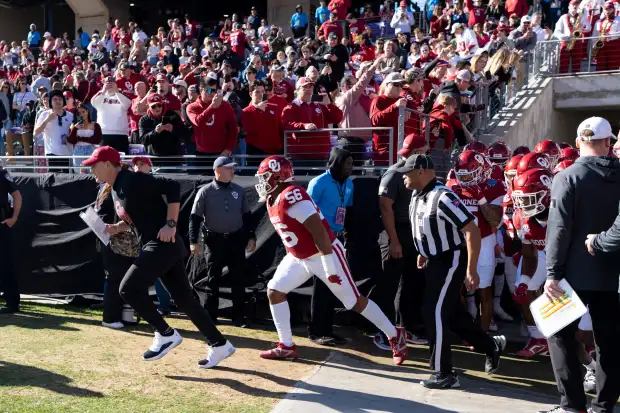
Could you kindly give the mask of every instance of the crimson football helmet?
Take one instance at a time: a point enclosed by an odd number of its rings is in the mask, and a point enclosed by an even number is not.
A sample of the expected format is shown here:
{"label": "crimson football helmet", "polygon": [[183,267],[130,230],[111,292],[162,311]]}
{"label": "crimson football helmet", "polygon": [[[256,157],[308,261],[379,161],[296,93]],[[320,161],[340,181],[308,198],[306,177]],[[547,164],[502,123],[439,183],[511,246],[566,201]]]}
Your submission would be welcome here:
{"label": "crimson football helmet", "polygon": [[469,143],[464,146],[463,151],[467,151],[469,150],[478,152],[481,154],[486,156],[488,148],[485,144],[479,141],[473,141]]}
{"label": "crimson football helmet", "polygon": [[533,169],[541,168],[546,169],[551,172],[552,168],[552,165],[547,154],[535,152],[531,152],[523,156],[519,162],[517,169],[517,176],[519,176],[528,170]]}
{"label": "crimson football helmet", "polygon": [[560,172],[562,171],[574,163],[574,160],[570,159],[566,159],[561,161],[556,166],[553,171],[554,176],[555,175]]}
{"label": "crimson football helmet", "polygon": [[276,189],[280,183],[290,182],[293,180],[294,176],[293,166],[290,160],[283,156],[277,155],[266,157],[260,164],[256,176],[259,182],[255,187],[261,199],[265,199],[268,195]]}
{"label": "crimson football helmet", "polygon": [[548,139],[545,139],[538,143],[534,149],[534,152],[546,154],[550,159],[552,169],[556,165],[559,159],[560,155],[560,149],[556,143]]}
{"label": "crimson football helmet", "polygon": [[531,150],[526,146],[519,146],[513,150],[512,155],[513,157],[517,155],[525,155],[531,152]]}
{"label": "crimson football helmet", "polygon": [[485,157],[481,153],[471,150],[464,150],[458,157],[455,163],[455,167],[454,168],[458,182],[463,186],[477,185],[483,181],[485,177],[486,165]]}
{"label": "crimson football helmet", "polygon": [[525,217],[529,217],[534,216],[548,209],[550,204],[550,195],[553,175],[549,170],[540,168],[531,169],[517,176],[513,183],[513,189],[512,194],[513,204],[515,209],[520,209]]}
{"label": "crimson football helmet", "polygon": [[506,164],[504,172],[506,183],[508,187],[512,187],[513,180],[517,174],[517,171],[520,160],[525,156],[520,154],[511,157]]}
{"label": "crimson football helmet", "polygon": [[487,155],[490,161],[502,167],[503,168],[506,164],[510,156],[511,152],[509,147],[505,143],[501,141],[497,141],[490,145],[487,152]]}
{"label": "crimson football helmet", "polygon": [[564,149],[569,148],[573,148],[571,147],[573,146],[568,143],[564,142],[561,142],[557,143],[558,147],[560,150],[561,152]]}
{"label": "crimson football helmet", "polygon": [[574,161],[578,158],[579,158],[580,154],[579,150],[571,147],[569,147],[561,150],[559,161],[560,162],[564,161],[565,160],[570,160]]}

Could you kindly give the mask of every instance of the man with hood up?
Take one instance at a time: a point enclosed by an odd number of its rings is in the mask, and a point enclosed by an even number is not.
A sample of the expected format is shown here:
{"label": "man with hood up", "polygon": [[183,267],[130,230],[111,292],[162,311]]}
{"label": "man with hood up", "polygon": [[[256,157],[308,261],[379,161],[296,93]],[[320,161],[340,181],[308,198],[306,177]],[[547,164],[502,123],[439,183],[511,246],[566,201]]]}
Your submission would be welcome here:
{"label": "man with hood up", "polygon": [[[307,191],[322,213],[336,236],[344,243],[343,232],[347,209],[353,206],[353,183],[350,178],[353,168],[353,157],[349,151],[335,147],[331,151],[328,163],[328,170],[310,181]],[[334,305],[337,301],[334,295],[325,284],[313,277],[313,292],[311,306],[311,320],[308,328],[309,332],[309,338],[314,342],[321,345],[334,346],[343,345],[347,343],[346,339],[336,336],[333,332]]]}
{"label": "man with hood up", "polygon": [[[553,179],[546,238],[547,278],[544,288],[546,296],[557,298],[564,294],[558,282],[565,279],[589,308],[596,345],[596,396],[591,403],[591,411],[599,413],[613,412],[620,391],[620,354],[617,347],[620,336],[620,313],[618,265],[620,254],[617,248],[613,248],[608,236],[613,229],[593,237],[588,234],[597,234],[609,229],[617,215],[620,201],[620,161],[608,156],[611,139],[615,137],[608,121],[597,116],[582,121],[578,129],[576,143],[581,155],[570,167],[559,173]],[[581,365],[578,359],[578,344],[575,337],[579,319],[548,338],[549,350],[555,377],[561,397],[560,406],[555,412],[587,411],[587,400],[583,390]]]}

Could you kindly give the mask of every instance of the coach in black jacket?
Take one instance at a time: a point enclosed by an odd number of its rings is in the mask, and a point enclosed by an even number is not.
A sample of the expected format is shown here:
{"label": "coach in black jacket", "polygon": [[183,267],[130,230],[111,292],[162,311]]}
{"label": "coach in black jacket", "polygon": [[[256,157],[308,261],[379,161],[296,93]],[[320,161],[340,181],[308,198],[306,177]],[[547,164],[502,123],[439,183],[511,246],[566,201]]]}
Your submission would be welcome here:
{"label": "coach in black jacket", "polygon": [[[597,350],[597,365],[596,370],[597,396],[592,402],[592,411],[597,413],[612,412],[620,391],[620,353],[617,348],[620,337],[620,306],[618,292],[620,252],[599,253],[591,256],[583,243],[587,236],[607,229],[617,216],[620,199],[620,161],[606,156],[613,136],[609,122],[604,119],[594,117],[582,122],[578,130],[577,144],[582,156],[573,165],[556,175],[552,185],[546,243],[547,280],[545,284],[545,293],[551,297],[559,297],[563,293],[558,285],[560,280],[566,279],[589,308]],[[561,398],[560,412],[586,411],[586,399],[582,385],[581,365],[577,355],[579,346],[575,339],[578,320],[548,339],[553,369]],[[604,243],[606,237],[600,236]]]}

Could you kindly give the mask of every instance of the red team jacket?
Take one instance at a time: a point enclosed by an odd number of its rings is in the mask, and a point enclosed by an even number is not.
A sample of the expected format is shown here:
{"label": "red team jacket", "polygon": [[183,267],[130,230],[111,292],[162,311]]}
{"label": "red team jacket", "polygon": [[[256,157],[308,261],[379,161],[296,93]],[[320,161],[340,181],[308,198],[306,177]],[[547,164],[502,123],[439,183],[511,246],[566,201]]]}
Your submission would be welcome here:
{"label": "red team jacket", "polygon": [[[459,195],[463,203],[468,209],[477,219],[477,224],[481,233],[481,238],[484,238],[494,233],[494,229],[486,220],[479,209],[478,202],[469,191],[468,187],[460,186],[455,186],[451,189]],[[503,182],[491,179],[480,185],[479,185],[485,195],[488,203],[500,206],[506,192]]]}
{"label": "red team jacket", "polygon": [[273,104],[269,104],[264,111],[258,109],[250,103],[242,112],[241,120],[243,128],[246,133],[246,143],[267,153],[283,153],[283,139],[282,141],[283,132],[281,120],[277,105]]}
{"label": "red team jacket", "polygon": [[319,215],[332,243],[334,242],[336,238],[322,214],[304,188],[298,185],[291,185],[284,189],[277,197],[272,205],[268,205],[268,212],[270,220],[281,239],[288,253],[299,259],[306,259],[318,253],[318,249],[310,232],[306,229],[304,225],[289,215],[288,210],[294,205],[303,201],[310,201]]}

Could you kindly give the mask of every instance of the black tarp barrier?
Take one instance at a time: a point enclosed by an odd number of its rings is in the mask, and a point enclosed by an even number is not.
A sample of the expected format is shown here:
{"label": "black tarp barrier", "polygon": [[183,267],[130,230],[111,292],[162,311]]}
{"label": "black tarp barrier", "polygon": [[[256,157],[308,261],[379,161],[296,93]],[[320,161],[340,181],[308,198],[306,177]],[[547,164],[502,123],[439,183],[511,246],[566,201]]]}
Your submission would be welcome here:
{"label": "black tarp barrier", "polygon": [[[13,175],[23,198],[23,208],[13,232],[16,260],[16,271],[21,293],[26,294],[67,294],[102,293],[104,276],[99,252],[96,247],[96,236],[85,226],[78,213],[94,203],[98,186],[92,176],[77,174],[22,174]],[[356,177],[354,181],[354,206],[347,222],[347,241],[346,245],[355,281],[364,281],[379,276],[381,272],[380,254],[376,240],[382,229],[377,196],[379,181],[378,177]],[[257,221],[257,250],[248,257],[247,286],[270,279],[285,253],[284,247],[269,221],[264,204],[260,204],[254,188],[255,178],[239,176],[234,181],[245,188],[254,216]],[[189,216],[195,195],[200,187],[211,181],[211,176],[168,175],[181,184],[181,207],[178,227],[187,244],[187,232]],[[305,186],[312,177],[296,177],[296,182]],[[362,292],[374,283],[363,282]],[[227,286],[224,279],[221,286]]]}

